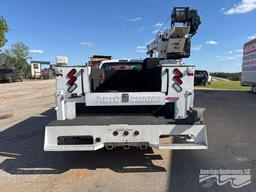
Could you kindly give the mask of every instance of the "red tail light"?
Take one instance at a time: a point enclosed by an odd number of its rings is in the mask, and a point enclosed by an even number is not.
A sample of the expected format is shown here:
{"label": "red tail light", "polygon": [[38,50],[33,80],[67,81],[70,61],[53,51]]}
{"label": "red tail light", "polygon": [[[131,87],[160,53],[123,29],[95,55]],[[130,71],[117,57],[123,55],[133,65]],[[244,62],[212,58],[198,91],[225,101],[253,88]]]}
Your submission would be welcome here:
{"label": "red tail light", "polygon": [[181,77],[174,76],[173,79],[177,84],[181,85],[183,82],[180,78]]}
{"label": "red tail light", "polygon": [[72,69],[67,75],[68,78],[72,78],[76,73],[77,72],[76,69]]}
{"label": "red tail light", "polygon": [[113,134],[113,136],[117,136],[118,135],[118,131],[114,131]]}
{"label": "red tail light", "polygon": [[134,136],[138,136],[139,135],[139,131],[135,130],[137,131],[134,131]]}
{"label": "red tail light", "polygon": [[77,79],[78,78],[74,76],[74,77],[71,78],[67,83],[67,84],[71,86],[72,85],[74,84]]}
{"label": "red tail light", "polygon": [[174,82],[172,87],[178,92],[181,92],[182,90],[181,86],[180,86],[183,82],[181,78],[183,77],[183,75],[181,71],[177,68],[176,67],[173,71],[174,76],[173,79]]}
{"label": "red tail light", "polygon": [[124,131],[123,135],[126,136],[130,135],[129,134],[129,132],[128,131]]}
{"label": "red tail light", "polygon": [[175,68],[173,71],[174,75],[177,77],[183,77],[183,75],[181,71],[179,69]]}

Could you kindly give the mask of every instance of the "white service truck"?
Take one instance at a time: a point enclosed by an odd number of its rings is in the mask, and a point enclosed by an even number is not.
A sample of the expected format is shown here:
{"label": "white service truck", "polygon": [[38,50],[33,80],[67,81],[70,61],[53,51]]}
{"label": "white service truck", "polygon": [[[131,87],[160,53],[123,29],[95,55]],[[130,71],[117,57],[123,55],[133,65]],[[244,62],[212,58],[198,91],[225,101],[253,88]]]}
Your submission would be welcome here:
{"label": "white service truck", "polygon": [[252,90],[256,95],[256,39],[254,39],[244,44],[243,55],[242,73],[241,80],[241,84],[243,85],[252,86]]}
{"label": "white service truck", "polygon": [[[174,8],[172,15],[172,26],[165,31],[157,34],[156,39],[147,46],[150,57],[142,61],[136,60],[117,60],[105,61],[101,64],[102,68],[93,68],[89,66],[81,67],[63,66],[56,69],[56,108],[57,119],[49,123],[45,128],[44,151],[91,151],[100,149],[104,147],[110,150],[118,146],[122,146],[126,149],[131,146],[135,146],[144,149],[150,147],[161,149],[207,149],[208,145],[207,140],[206,128],[203,117],[204,108],[196,108],[193,106],[194,96],[194,73],[195,67],[183,64],[181,59],[190,56],[190,39],[196,32],[201,22],[196,10],[185,8]],[[173,137],[172,141],[168,143],[162,143],[160,139],[164,137]],[[175,23],[180,23],[184,25],[175,26]]]}

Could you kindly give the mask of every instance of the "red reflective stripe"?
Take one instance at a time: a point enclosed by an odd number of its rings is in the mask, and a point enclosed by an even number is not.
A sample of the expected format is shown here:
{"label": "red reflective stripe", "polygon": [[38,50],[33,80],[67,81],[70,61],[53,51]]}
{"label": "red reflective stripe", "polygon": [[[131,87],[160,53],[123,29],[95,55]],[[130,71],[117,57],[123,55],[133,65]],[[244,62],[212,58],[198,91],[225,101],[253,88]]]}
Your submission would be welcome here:
{"label": "red reflective stripe", "polygon": [[71,86],[71,85],[75,84],[73,83],[77,80],[77,76],[76,78],[75,76],[71,78],[67,83],[67,84]]}
{"label": "red reflective stripe", "polygon": [[62,78],[63,74],[61,73],[56,73],[55,77],[56,76],[61,76]]}
{"label": "red reflective stripe", "polygon": [[72,69],[67,75],[68,78],[72,78],[76,73],[77,72],[76,69]]}
{"label": "red reflective stripe", "polygon": [[187,76],[194,76],[194,74],[192,73],[187,73]]}
{"label": "red reflective stripe", "polygon": [[165,102],[175,102],[180,98],[178,97],[174,97],[168,96],[165,98]]}

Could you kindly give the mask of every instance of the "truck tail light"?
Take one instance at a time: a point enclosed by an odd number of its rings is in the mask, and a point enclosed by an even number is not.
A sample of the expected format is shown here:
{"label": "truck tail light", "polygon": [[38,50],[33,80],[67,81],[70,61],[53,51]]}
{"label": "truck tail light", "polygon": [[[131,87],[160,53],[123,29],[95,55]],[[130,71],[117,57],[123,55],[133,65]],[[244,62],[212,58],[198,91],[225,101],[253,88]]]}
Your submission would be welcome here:
{"label": "truck tail light", "polygon": [[184,82],[179,78],[181,77],[174,76],[173,78],[174,82],[180,85]]}
{"label": "truck tail light", "polygon": [[124,136],[128,136],[129,134],[129,132],[128,131],[124,131],[123,134]]}
{"label": "truck tail light", "polygon": [[67,83],[68,85],[72,86],[75,82],[77,79],[77,78],[78,77],[74,76],[70,79],[69,80]]}
{"label": "truck tail light", "polygon": [[187,72],[187,76],[194,76],[194,72],[193,68],[189,67],[188,66]]}
{"label": "truck tail light", "polygon": [[68,88],[68,92],[71,93],[77,88],[77,84],[75,83]]}
{"label": "truck tail light", "polygon": [[134,136],[138,136],[139,135],[139,131],[137,130],[135,131],[134,132]]}
{"label": "truck tail light", "polygon": [[173,79],[174,82],[172,86],[177,92],[181,92],[182,90],[181,86],[180,86],[183,82],[181,78],[183,77],[183,73],[177,68],[176,67],[173,71],[174,76]]}
{"label": "truck tail light", "polygon": [[177,68],[176,67],[173,71],[175,77],[181,77],[179,78],[183,77],[183,75],[181,71]]}
{"label": "truck tail light", "polygon": [[76,69],[71,69],[73,70],[69,71],[68,75],[67,73],[67,78],[72,78],[76,73],[77,72]]}
{"label": "truck tail light", "polygon": [[117,136],[118,135],[118,131],[114,131],[113,134],[113,136]]}
{"label": "truck tail light", "polygon": [[174,82],[173,87],[177,92],[181,92],[182,90],[182,89],[179,84],[175,83]]}

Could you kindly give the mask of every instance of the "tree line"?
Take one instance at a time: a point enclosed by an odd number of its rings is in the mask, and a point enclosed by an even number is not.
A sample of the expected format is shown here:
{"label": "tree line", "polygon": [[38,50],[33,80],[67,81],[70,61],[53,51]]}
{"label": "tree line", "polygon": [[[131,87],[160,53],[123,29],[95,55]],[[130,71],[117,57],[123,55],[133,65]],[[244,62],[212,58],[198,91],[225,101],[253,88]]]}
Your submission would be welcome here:
{"label": "tree line", "polygon": [[[18,71],[24,75],[26,75],[28,74],[30,70],[30,66],[27,61],[29,59],[31,59],[29,55],[29,47],[22,42],[18,42],[13,44],[8,48],[3,49],[5,50],[0,49],[0,53],[2,64],[9,67],[13,67]],[[9,27],[6,20],[2,17],[0,17],[0,48],[1,48],[5,45],[7,41],[6,37],[6,33],[9,31]]]}
{"label": "tree line", "polygon": [[233,73],[217,72],[213,72],[215,73],[210,73],[212,77],[213,76],[223,78],[229,79],[233,81],[241,81],[241,72]]}

